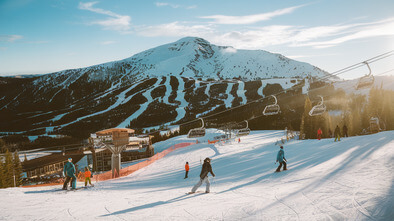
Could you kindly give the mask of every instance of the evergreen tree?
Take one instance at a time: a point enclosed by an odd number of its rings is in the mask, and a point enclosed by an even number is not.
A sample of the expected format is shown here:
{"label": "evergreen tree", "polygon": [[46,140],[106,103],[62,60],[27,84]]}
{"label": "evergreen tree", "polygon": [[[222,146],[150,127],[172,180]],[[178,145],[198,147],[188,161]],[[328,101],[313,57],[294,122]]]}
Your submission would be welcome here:
{"label": "evergreen tree", "polygon": [[22,185],[22,166],[20,160],[19,155],[17,151],[15,151],[14,154],[14,168],[15,182],[17,187]]}
{"label": "evergreen tree", "polygon": [[4,173],[4,182],[5,186],[3,187],[13,187],[14,185],[14,179],[13,162],[13,158],[11,153],[10,153],[7,148],[5,155]]}
{"label": "evergreen tree", "polygon": [[312,108],[312,105],[310,100],[309,97],[306,97],[304,107],[304,112],[302,116],[301,127],[300,132],[302,137],[302,134],[305,134],[305,138],[308,139],[312,138],[314,133],[313,132],[312,118],[313,117],[309,116],[309,112]]}
{"label": "evergreen tree", "polygon": [[4,174],[4,168],[3,170],[4,165],[2,157],[0,157],[0,188],[4,188],[5,186],[5,181],[4,177],[5,179]]}

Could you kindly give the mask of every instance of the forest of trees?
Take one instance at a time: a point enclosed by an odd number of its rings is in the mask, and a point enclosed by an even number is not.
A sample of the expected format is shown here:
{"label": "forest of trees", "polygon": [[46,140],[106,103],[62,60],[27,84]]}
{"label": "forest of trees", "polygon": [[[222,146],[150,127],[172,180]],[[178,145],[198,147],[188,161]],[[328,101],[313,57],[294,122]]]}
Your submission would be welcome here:
{"label": "forest of trees", "polygon": [[323,132],[323,137],[330,137],[329,130],[333,133],[337,124],[340,128],[342,134],[344,124],[348,129],[348,135],[352,136],[370,133],[370,121],[371,117],[377,117],[379,120],[379,126],[381,130],[394,130],[394,112],[389,110],[394,110],[394,91],[386,90],[379,88],[371,88],[368,97],[364,95],[354,94],[347,95],[344,91],[338,91],[333,95],[325,103],[327,107],[327,111],[323,114],[318,116],[309,116],[309,112],[313,106],[309,97],[305,97],[304,112],[301,120],[300,133],[305,135],[305,139],[313,139],[317,137],[317,131],[320,127]]}
{"label": "forest of trees", "polygon": [[18,152],[15,151],[14,154],[13,154],[7,150],[4,156],[0,156],[0,188],[15,187],[22,185],[22,166],[19,157]]}

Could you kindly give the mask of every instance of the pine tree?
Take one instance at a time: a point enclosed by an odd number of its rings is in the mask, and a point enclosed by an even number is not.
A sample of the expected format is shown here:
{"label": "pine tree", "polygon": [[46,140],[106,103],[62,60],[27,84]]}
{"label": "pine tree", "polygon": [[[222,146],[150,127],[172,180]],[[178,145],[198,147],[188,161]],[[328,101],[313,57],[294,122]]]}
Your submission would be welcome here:
{"label": "pine tree", "polygon": [[14,154],[14,168],[15,182],[17,187],[22,185],[22,166],[20,160],[19,155],[17,151],[15,151]]}
{"label": "pine tree", "polygon": [[301,128],[300,132],[302,137],[302,134],[305,134],[305,138],[310,139],[308,138],[312,138],[314,133],[313,132],[312,118],[313,117],[309,116],[309,111],[312,109],[312,105],[310,100],[309,97],[306,97],[304,107],[304,112],[302,118],[301,124]]}
{"label": "pine tree", "polygon": [[5,181],[4,177],[5,179],[4,174],[4,168],[3,170],[4,165],[2,157],[0,157],[0,188],[4,188],[5,186]]}
{"label": "pine tree", "polygon": [[4,182],[5,186],[3,187],[13,187],[14,185],[14,179],[13,162],[13,158],[11,153],[10,153],[7,148],[5,155],[4,173]]}

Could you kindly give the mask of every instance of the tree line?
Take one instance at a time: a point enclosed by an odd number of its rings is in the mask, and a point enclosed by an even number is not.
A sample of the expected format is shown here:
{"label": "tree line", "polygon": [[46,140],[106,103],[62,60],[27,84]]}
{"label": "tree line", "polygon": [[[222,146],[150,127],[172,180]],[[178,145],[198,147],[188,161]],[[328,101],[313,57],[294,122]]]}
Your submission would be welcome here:
{"label": "tree line", "polygon": [[381,130],[394,130],[394,112],[390,110],[394,110],[394,91],[382,89],[382,85],[380,88],[376,87],[371,88],[368,96],[359,94],[347,94],[342,90],[337,90],[326,96],[328,99],[324,102],[328,110],[324,114],[317,116],[309,116],[309,112],[313,106],[310,97],[306,96],[304,104],[304,111],[302,115],[300,129],[300,135],[304,134],[304,139],[315,139],[317,136],[317,131],[320,127],[323,132],[323,137],[329,138],[338,124],[340,128],[343,136],[343,127],[346,126],[348,135],[351,136],[366,134],[371,133],[370,122],[371,117],[379,119],[379,126]]}
{"label": "tree line", "polygon": [[22,167],[18,152],[16,150],[13,154],[7,150],[6,151],[4,155],[5,156],[0,156],[0,188],[15,187],[21,186],[22,184]]}

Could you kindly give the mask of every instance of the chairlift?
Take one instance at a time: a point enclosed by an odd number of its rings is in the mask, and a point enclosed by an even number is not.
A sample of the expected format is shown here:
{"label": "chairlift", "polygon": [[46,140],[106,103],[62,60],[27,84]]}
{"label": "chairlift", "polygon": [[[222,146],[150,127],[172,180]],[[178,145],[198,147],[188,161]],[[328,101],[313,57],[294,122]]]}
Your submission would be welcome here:
{"label": "chairlift", "polygon": [[189,130],[187,137],[190,138],[196,138],[205,136],[205,133],[204,122],[202,118],[198,118],[202,121],[202,126],[200,128],[196,128]]}
{"label": "chairlift", "polygon": [[267,105],[264,110],[263,113],[263,115],[275,115],[279,113],[280,111],[280,107],[277,103],[277,99],[274,95],[270,95],[275,99],[275,103],[270,105]]}
{"label": "chairlift", "polygon": [[371,69],[368,63],[366,61],[362,63],[364,63],[366,64],[369,70],[369,74],[366,75],[362,77],[358,80],[356,88],[357,90],[367,88],[372,86],[374,82],[374,78],[372,74],[371,73]]}
{"label": "chairlift", "polygon": [[246,127],[241,129],[237,130],[237,136],[245,136],[250,134],[250,129],[248,127],[248,122],[249,121],[245,120],[246,124]]}
{"label": "chairlift", "polygon": [[324,105],[324,101],[322,96],[318,96],[321,98],[321,101],[310,110],[309,115],[312,116],[322,115],[326,110],[326,106]]}

